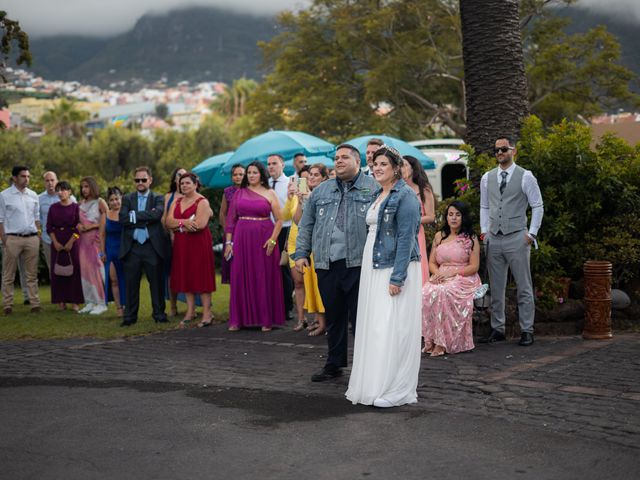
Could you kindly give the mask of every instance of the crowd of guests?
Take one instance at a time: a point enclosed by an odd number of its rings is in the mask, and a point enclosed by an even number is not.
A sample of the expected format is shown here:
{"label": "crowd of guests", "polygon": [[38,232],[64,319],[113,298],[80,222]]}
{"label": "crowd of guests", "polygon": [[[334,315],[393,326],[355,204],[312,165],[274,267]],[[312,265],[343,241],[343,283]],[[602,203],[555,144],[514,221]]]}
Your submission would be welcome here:
{"label": "crowd of guests", "polygon": [[39,196],[28,187],[32,175],[27,166],[15,166],[12,171],[12,185],[0,193],[0,239],[2,243],[2,285],[3,311],[7,316],[13,313],[14,280],[18,268],[26,286],[25,304],[29,304],[33,314],[41,311],[38,284],[38,266],[41,247],[50,277],[52,302],[61,310],[70,309],[81,314],[100,315],[107,311],[108,302],[113,301],[122,326],[130,326],[138,321],[140,283],[143,271],[148,280],[154,320],[160,324],[168,321],[165,311],[165,293],[171,298],[170,316],[176,315],[176,300],[180,294],[186,298],[187,309],[181,325],[186,325],[195,319],[196,295],[202,308],[202,318],[198,326],[211,325],[211,294],[215,289],[214,255],[209,224],[212,212],[207,199],[198,193],[200,186],[197,176],[183,169],[173,171],[170,192],[165,196],[150,191],[153,180],[149,167],[140,167],[135,170],[133,182],[134,191],[126,196],[119,187],[108,187],[106,199],[101,198],[97,180],[89,176],[81,179],[78,190],[79,198],[74,197],[72,186],[66,181],[58,181],[55,171],[44,173],[45,191]]}
{"label": "crowd of guests", "polygon": [[[347,363],[349,324],[355,336],[353,364],[346,397],[354,403],[390,407],[415,402],[421,351],[433,357],[474,350],[472,330],[473,300],[482,289],[479,274],[481,241],[486,245],[492,296],[491,335],[481,340],[490,343],[504,341],[504,294],[508,269],[518,285],[518,307],[523,347],[533,344],[533,297],[529,264],[530,246],[535,244],[543,213],[542,197],[534,175],[515,164],[515,141],[499,137],[494,148],[498,166],[481,177],[481,236],[474,232],[470,207],[459,200],[446,205],[443,224],[435,235],[428,254],[424,227],[435,222],[436,200],[420,162],[373,138],[365,150],[367,166],[360,169],[360,152],[350,144],[338,146],[332,172],[322,163],[308,165],[304,154],[294,156],[295,175],[286,177],[282,155],[269,155],[266,166],[259,161],[231,167],[232,185],[224,190],[218,219],[225,233],[221,266],[222,282],[230,285],[228,331],[259,327],[265,333],[295,317],[294,330],[313,336],[326,334],[329,349],[324,367],[310,378],[320,382],[340,376]],[[106,311],[108,301],[113,301],[125,327],[138,320],[140,282],[143,271],[149,281],[153,320],[166,323],[165,302],[170,299],[170,315],[177,315],[176,301],[183,296],[187,306],[181,327],[196,321],[196,305],[203,307],[199,327],[212,325],[211,296],[216,289],[213,243],[209,227],[213,212],[195,174],[178,167],[173,173],[168,194],[153,193],[151,169],[141,166],[134,171],[134,192],[124,195],[118,187],[109,187],[105,202],[93,177],[85,177],[80,181],[79,202],[74,198],[71,185],[48,171],[44,176],[46,191],[39,196],[29,189],[29,168],[19,165],[12,170],[13,185],[0,193],[0,237],[3,243],[2,286],[4,313],[12,314],[15,268],[22,266],[32,313],[41,311],[36,274],[41,241],[51,278],[52,303],[96,316]],[[527,207],[532,209],[531,224],[527,227]]]}

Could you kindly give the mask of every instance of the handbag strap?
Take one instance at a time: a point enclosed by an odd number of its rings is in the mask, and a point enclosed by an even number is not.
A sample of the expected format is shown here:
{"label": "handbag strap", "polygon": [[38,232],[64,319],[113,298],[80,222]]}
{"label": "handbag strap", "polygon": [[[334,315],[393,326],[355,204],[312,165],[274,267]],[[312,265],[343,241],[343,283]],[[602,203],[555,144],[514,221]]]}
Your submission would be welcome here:
{"label": "handbag strap", "polygon": [[[65,251],[68,255],[70,265],[73,265],[73,261],[70,252],[65,250],[64,253]],[[60,255],[59,254],[55,262],[59,264],[58,260],[60,257]]]}

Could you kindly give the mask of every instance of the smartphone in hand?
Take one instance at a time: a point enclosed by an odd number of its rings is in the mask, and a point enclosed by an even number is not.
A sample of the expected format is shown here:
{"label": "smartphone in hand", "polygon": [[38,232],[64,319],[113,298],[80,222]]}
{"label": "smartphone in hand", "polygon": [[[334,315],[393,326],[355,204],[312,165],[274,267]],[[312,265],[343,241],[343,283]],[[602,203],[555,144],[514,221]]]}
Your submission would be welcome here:
{"label": "smartphone in hand", "polygon": [[298,181],[298,191],[302,194],[308,194],[309,190],[306,178],[299,178]]}

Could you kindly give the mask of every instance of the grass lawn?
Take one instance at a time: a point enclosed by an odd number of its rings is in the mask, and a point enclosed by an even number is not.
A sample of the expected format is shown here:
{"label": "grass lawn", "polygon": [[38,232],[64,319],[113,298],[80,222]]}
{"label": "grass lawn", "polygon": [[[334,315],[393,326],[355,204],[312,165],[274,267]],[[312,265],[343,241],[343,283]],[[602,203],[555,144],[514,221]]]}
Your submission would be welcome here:
{"label": "grass lawn", "polygon": [[[151,317],[151,309],[148,283],[143,279],[140,291],[140,307],[137,324],[129,327],[120,327],[121,320],[116,314],[115,305],[111,303],[108,311],[101,315],[77,314],[70,310],[59,311],[57,305],[51,305],[51,294],[49,285],[40,288],[42,312],[38,314],[30,314],[30,306],[23,306],[22,292],[18,286],[15,290],[13,315],[3,316],[0,312],[0,340],[35,339],[55,339],[88,337],[104,339],[146,334],[178,328],[179,321],[183,318],[186,307],[184,303],[178,302],[179,315],[166,324],[156,324]],[[229,286],[220,284],[220,277],[217,276],[217,290],[212,297],[212,307],[215,322],[228,321]],[[167,314],[170,306],[167,301]]]}

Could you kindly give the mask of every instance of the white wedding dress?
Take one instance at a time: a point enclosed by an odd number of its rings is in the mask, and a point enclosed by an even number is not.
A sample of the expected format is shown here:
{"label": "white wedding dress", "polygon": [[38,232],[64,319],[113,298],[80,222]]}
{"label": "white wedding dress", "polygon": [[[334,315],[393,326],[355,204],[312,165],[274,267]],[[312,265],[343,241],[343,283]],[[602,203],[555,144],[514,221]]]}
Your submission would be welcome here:
{"label": "white wedding dress", "polygon": [[375,401],[378,406],[396,406],[417,402],[417,388],[421,354],[421,347],[422,277],[420,261],[410,262],[405,283],[399,295],[393,296],[389,295],[389,282],[393,268],[373,269],[373,246],[375,241],[379,205],[373,204],[368,210],[366,218],[369,230],[364,250],[360,281],[354,348],[353,364],[346,397],[354,404],[373,405]]}

